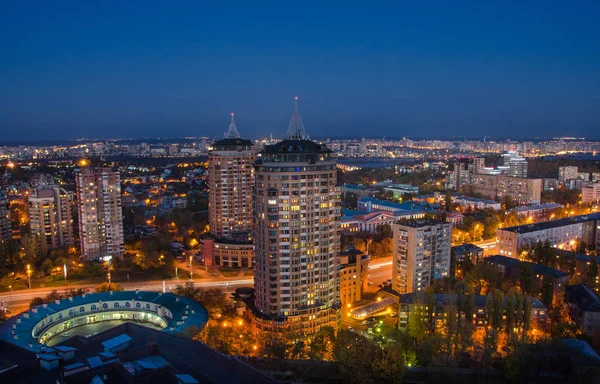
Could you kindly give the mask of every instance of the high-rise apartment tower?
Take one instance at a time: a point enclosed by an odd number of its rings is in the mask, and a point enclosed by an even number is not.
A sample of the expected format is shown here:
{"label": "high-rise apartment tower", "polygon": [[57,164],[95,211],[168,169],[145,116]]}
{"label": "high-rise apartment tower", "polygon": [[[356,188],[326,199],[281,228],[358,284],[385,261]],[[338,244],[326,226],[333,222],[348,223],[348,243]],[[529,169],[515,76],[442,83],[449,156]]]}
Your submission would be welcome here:
{"label": "high-rise apartment tower", "polygon": [[107,167],[83,167],[76,174],[77,204],[78,211],[80,243],[82,257],[87,260],[93,260],[106,256],[121,257],[124,252],[123,219],[121,199],[120,171]]}
{"label": "high-rise apartment tower", "polygon": [[305,130],[297,108],[297,99],[285,140],[276,144],[267,146],[260,152],[255,165],[254,213],[256,229],[255,308],[260,319],[272,319],[304,334],[312,334],[325,325],[337,328],[340,320],[339,299],[339,245],[336,223],[340,215],[340,189],[336,185],[336,162],[332,152],[324,145],[311,141]]}
{"label": "high-rise apartment tower", "polygon": [[41,185],[30,192],[28,208],[31,232],[47,249],[53,249],[65,246],[70,246],[74,244],[73,233],[73,221],[72,212],[73,194],[55,185]]}

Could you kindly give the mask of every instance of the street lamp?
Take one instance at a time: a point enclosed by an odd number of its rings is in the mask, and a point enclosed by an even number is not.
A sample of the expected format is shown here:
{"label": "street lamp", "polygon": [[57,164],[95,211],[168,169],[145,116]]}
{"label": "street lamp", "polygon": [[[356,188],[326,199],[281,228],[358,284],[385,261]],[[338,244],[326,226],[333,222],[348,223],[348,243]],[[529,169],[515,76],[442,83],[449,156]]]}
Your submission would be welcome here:
{"label": "street lamp", "polygon": [[190,282],[193,282],[193,274],[192,267],[193,269],[192,262],[192,256],[189,257],[190,274]]}
{"label": "street lamp", "polygon": [[9,285],[10,295],[10,306],[11,314],[13,309],[13,304],[12,289],[12,285]]}
{"label": "street lamp", "polygon": [[31,280],[30,282],[31,271],[30,264],[27,264],[27,270],[28,284],[30,291],[31,289]]}
{"label": "street lamp", "polygon": [[108,283],[111,284],[111,264],[112,256],[110,255],[109,255],[99,258],[103,261],[106,261],[108,266],[108,271],[107,275],[108,279]]}

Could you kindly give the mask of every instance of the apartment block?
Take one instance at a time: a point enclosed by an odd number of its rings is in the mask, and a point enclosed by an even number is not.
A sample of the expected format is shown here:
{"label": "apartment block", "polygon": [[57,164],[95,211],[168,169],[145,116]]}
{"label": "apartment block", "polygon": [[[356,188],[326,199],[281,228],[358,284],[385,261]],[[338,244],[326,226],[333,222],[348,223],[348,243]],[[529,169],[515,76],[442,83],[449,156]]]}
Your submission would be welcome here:
{"label": "apartment block", "polygon": [[361,300],[363,293],[368,289],[368,272],[369,256],[356,249],[351,245],[345,251],[340,253],[340,299],[342,306],[347,306],[352,303]]}
{"label": "apartment block", "polygon": [[449,276],[451,263],[451,224],[435,220],[410,220],[396,222],[393,227],[393,256],[392,289],[399,294],[403,294],[420,291],[430,285],[434,279]]}
{"label": "apartment block", "polygon": [[10,202],[4,191],[0,190],[0,242],[4,242],[12,239],[12,226],[10,208]]}
{"label": "apartment block", "polygon": [[256,155],[253,144],[250,140],[240,138],[232,114],[230,126],[225,138],[214,142],[208,153],[209,157],[209,165],[208,169],[209,177],[208,183],[209,187],[209,218],[210,232],[218,238],[226,238],[230,239],[237,238],[248,240],[252,231],[253,220],[252,201],[252,190],[254,182],[254,172],[253,165]]}
{"label": "apartment block", "polygon": [[44,185],[42,184],[31,191],[29,198],[28,209],[31,233],[48,249],[52,249],[74,245],[73,222],[72,208],[73,202],[73,193],[55,185]]}
{"label": "apartment block", "polygon": [[121,200],[121,194],[120,171],[106,167],[83,167],[76,172],[76,190],[81,252],[83,258],[87,260],[95,260],[105,256],[121,257],[124,252],[123,219]]}
{"label": "apartment block", "polygon": [[538,242],[544,243],[548,240],[552,246],[561,249],[571,249],[577,240],[581,240],[590,245],[600,246],[600,213],[594,213],[592,214],[575,216],[567,218],[498,229],[497,236],[498,247],[500,255],[516,258],[519,258],[522,250],[532,248]]}
{"label": "apartment block", "polygon": [[576,166],[560,166],[558,172],[558,178],[559,182],[564,183],[568,182],[566,181],[577,179],[578,175],[578,167]]}
{"label": "apartment block", "polygon": [[337,226],[341,207],[340,188],[336,186],[337,178],[335,155],[324,145],[311,141],[305,131],[296,104],[286,137],[283,141],[265,147],[260,153],[255,164],[254,214],[256,229],[255,242],[256,246],[254,319],[262,329],[271,329],[276,326],[284,326],[310,335],[325,326],[339,327],[340,315],[339,304],[340,264],[338,231]]}
{"label": "apartment block", "polygon": [[541,200],[542,184],[542,179],[530,179],[517,177],[513,177],[501,175],[473,174],[472,179],[470,184],[475,192],[480,193],[486,198],[503,200],[507,196],[511,198],[513,202],[524,205],[533,204],[539,204]]}

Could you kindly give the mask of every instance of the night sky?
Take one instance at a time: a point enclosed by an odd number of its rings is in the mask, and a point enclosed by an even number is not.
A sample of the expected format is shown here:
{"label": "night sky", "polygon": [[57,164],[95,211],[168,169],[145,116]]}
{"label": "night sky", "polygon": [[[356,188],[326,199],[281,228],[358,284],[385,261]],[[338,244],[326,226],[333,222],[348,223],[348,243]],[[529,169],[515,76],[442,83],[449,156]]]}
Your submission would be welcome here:
{"label": "night sky", "polygon": [[243,136],[258,137],[271,133],[280,137],[285,133],[296,94],[305,126],[312,137],[379,137],[446,137],[457,136],[526,137],[564,135],[600,138],[600,1],[363,1],[359,2],[261,1],[4,1],[0,7],[0,141],[90,137],[148,137],[217,136],[226,131],[230,112],[235,112],[238,129]]}

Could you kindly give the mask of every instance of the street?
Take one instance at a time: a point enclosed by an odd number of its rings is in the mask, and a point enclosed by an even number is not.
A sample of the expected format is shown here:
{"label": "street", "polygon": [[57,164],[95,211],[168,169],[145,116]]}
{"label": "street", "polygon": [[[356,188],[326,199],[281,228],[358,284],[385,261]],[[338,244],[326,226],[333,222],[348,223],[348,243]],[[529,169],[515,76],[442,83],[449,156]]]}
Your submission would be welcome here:
{"label": "street", "polygon": [[[13,315],[21,312],[29,308],[30,301],[35,297],[44,297],[55,290],[60,292],[70,288],[80,289],[81,288],[93,290],[95,286],[77,284],[58,287],[13,291],[11,296],[10,292],[3,292],[0,296],[0,302],[4,302]],[[253,285],[253,277],[225,277],[220,274],[217,277],[205,272],[203,267],[193,268],[193,275],[202,274],[202,279],[194,279],[194,282],[197,287],[208,288],[221,288],[224,292],[229,293],[240,287]],[[378,286],[391,277],[392,262],[390,257],[385,259],[376,260],[369,264],[369,269],[370,273],[369,280],[373,282],[368,291],[375,291],[379,289]],[[116,282],[124,287],[125,290],[162,291],[163,287],[163,280],[152,280],[154,281],[136,282]],[[176,285],[185,283],[189,281],[189,275],[182,271],[179,274],[180,279],[165,280],[165,287],[167,291],[174,289]]]}

